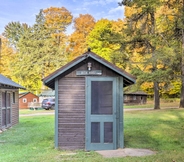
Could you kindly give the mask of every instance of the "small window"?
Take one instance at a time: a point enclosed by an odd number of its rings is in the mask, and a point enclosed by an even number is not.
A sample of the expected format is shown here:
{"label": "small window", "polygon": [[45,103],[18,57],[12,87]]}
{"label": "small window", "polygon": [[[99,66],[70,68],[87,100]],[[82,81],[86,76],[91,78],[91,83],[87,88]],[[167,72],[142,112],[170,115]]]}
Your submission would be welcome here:
{"label": "small window", "polygon": [[13,103],[15,103],[15,92],[13,92]]}
{"label": "small window", "polygon": [[33,98],[33,102],[36,103],[37,102],[37,98]]}
{"label": "small window", "polygon": [[27,103],[27,99],[25,98],[23,98],[23,103]]}

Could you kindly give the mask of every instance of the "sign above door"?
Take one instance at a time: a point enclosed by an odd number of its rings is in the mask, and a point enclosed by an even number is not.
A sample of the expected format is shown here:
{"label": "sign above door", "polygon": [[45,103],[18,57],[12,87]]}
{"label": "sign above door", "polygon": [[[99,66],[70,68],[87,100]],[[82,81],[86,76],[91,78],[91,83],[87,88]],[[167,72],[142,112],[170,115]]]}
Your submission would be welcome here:
{"label": "sign above door", "polygon": [[92,75],[98,75],[96,76],[102,75],[102,70],[89,70],[91,71],[87,70],[83,70],[79,71],[76,71],[76,75],[79,76]]}

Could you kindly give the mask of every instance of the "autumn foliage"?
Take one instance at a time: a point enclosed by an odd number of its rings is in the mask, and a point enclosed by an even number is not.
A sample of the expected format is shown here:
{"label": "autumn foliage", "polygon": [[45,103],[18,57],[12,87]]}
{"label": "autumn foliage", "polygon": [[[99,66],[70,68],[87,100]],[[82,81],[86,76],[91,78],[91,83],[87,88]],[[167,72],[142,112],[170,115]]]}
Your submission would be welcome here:
{"label": "autumn foliage", "polygon": [[[1,67],[0,72],[7,76],[12,77],[22,82],[24,87],[31,91],[41,90],[43,87],[41,79],[73,59],[87,51],[88,47],[94,52],[116,65],[137,76],[137,84],[130,89],[133,90],[143,90],[152,96],[157,92],[157,97],[179,97],[181,93],[181,88],[184,83],[184,71],[181,70],[184,65],[184,59],[183,55],[184,41],[184,23],[183,19],[184,15],[184,5],[181,1],[171,0],[173,1],[149,0],[144,1],[132,0],[123,0],[120,4],[125,6],[125,18],[123,19],[114,21],[106,19],[95,20],[93,16],[89,14],[79,14],[79,16],[73,17],[72,13],[64,7],[52,7],[41,10],[36,17],[36,21],[34,25],[30,26],[24,23],[14,22],[8,23],[3,34],[2,40],[1,61]],[[68,35],[67,30],[69,26],[74,30]]]}

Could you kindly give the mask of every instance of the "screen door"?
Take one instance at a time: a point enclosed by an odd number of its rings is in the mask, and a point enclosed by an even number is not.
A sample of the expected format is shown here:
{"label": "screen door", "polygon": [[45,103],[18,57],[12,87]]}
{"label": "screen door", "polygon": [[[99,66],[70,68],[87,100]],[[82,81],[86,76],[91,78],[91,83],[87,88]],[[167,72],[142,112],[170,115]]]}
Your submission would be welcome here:
{"label": "screen door", "polygon": [[86,115],[87,121],[87,128],[86,126],[87,131],[86,136],[87,134],[87,142],[86,149],[89,150],[104,150],[115,149],[116,145],[116,115],[115,111],[116,103],[116,83],[114,79],[112,78],[92,78],[92,77],[88,79],[87,84],[87,117]]}

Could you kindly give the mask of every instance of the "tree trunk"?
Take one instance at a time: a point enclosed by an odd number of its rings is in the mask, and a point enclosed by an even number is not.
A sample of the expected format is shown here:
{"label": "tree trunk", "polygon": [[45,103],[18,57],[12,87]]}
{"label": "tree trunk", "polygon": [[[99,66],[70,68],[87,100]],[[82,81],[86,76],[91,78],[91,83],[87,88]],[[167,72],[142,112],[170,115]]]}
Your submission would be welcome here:
{"label": "tree trunk", "polygon": [[[183,29],[182,30],[182,49],[181,58],[182,56],[181,61],[181,84],[182,82],[181,88],[180,103],[179,107],[182,108],[184,108],[184,29]],[[182,15],[184,15],[184,0],[183,0],[182,9]],[[184,17],[182,20],[183,27],[184,28]]]}
{"label": "tree trunk", "polygon": [[[160,103],[159,88],[159,83],[156,81],[154,81],[154,109],[160,109]],[[151,13],[150,11],[151,21],[151,34],[154,35],[155,35],[155,16],[154,9]],[[152,46],[152,56],[153,62],[152,61],[153,70],[153,74],[157,69],[157,61],[155,57],[155,48],[156,47]]]}
{"label": "tree trunk", "polygon": [[[181,92],[180,99],[180,103],[179,107],[182,108],[184,108],[184,69],[182,71],[182,76],[181,80],[182,80]],[[184,67],[184,65],[182,66]]]}
{"label": "tree trunk", "polygon": [[159,90],[159,86],[158,82],[155,81],[154,84],[154,109],[160,109],[160,101]]}
{"label": "tree trunk", "polygon": [[181,87],[180,102],[179,108],[180,106],[180,108],[184,108],[184,55],[183,57],[184,53],[184,28],[182,31],[182,52],[181,56],[182,54],[181,58],[182,56],[181,61],[181,83],[182,83]]}

